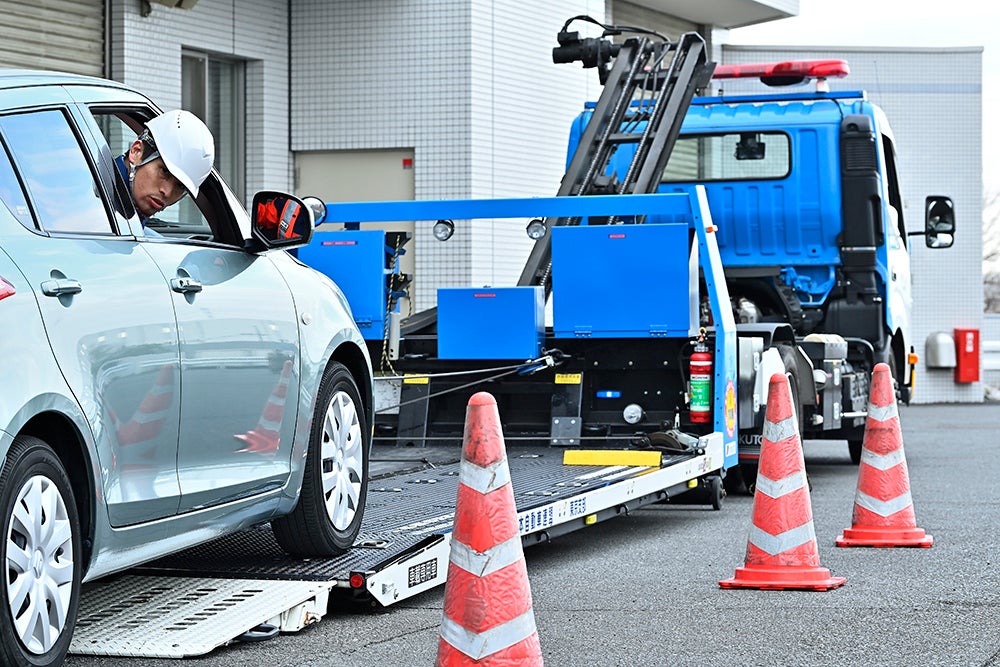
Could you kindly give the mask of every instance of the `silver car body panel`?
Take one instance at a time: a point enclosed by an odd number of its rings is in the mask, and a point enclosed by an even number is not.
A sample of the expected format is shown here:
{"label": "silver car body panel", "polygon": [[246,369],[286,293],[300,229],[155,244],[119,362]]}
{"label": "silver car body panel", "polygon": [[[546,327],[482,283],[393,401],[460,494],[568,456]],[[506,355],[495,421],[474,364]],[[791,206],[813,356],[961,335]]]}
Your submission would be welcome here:
{"label": "silver car body panel", "polygon": [[[118,218],[121,234],[48,236],[27,230],[0,204],[0,276],[12,283],[17,293],[0,301],[0,312],[16,333],[0,341],[0,372],[9,388],[0,399],[0,455],[6,454],[15,436],[35,419],[58,415],[59,447],[78,448],[91,486],[89,536],[94,548],[83,568],[88,581],[265,521],[293,510],[301,487],[316,395],[323,372],[333,358],[352,359],[371,429],[372,391],[371,360],[341,292],[326,278],[279,249],[260,253],[210,242],[149,240]],[[146,97],[117,83],[67,75],[7,71],[0,78],[0,111],[66,108],[90,152],[103,142],[76,103],[157,109]],[[225,184],[221,184],[243,238],[250,238],[250,218]],[[41,282],[76,279],[82,289],[74,294],[42,296]],[[194,294],[173,291],[170,281],[185,274],[202,282],[203,290]],[[97,163],[99,186],[107,197],[105,154]],[[284,397],[278,420],[275,406]]]}
{"label": "silver car body panel", "polygon": [[367,377],[357,377],[358,387],[367,410],[366,421],[369,429],[373,429],[373,382],[370,359],[367,346],[356,326],[348,304],[341,290],[326,276],[303,264],[284,251],[273,251],[266,254],[275,264],[293,294],[299,319],[302,391],[299,400],[299,430],[293,442],[291,477],[285,491],[285,506],[289,511],[296,501],[297,490],[301,484],[310,433],[316,407],[312,399],[317,395],[323,374],[330,360],[338,357],[338,351],[347,346],[363,356]]}
{"label": "silver car body panel", "polygon": [[203,286],[197,293],[173,293],[173,309],[178,321],[183,389],[180,400],[182,418],[177,464],[181,495],[180,512],[218,503],[220,498],[234,499],[283,487],[289,474],[292,439],[297,415],[296,404],[287,405],[286,397],[299,395],[298,323],[290,291],[271,261],[239,249],[190,246],[152,241],[142,244],[167,279],[191,277]]}

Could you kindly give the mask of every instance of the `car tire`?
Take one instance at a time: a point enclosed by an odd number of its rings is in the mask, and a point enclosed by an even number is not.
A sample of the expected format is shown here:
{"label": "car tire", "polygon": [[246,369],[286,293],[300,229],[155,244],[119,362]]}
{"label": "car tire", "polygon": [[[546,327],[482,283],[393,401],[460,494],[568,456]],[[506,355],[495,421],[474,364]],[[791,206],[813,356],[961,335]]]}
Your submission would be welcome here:
{"label": "car tire", "polygon": [[358,388],[349,371],[341,364],[333,361],[324,373],[317,397],[302,486],[297,504],[292,513],[271,522],[279,546],[292,555],[308,557],[328,557],[342,554],[351,547],[360,530],[367,495],[370,434]]}
{"label": "car tire", "polygon": [[63,664],[75,627],[79,603],[82,572],[82,552],[80,523],[70,481],[60,460],[46,443],[35,437],[19,436],[13,442],[0,473],[0,507],[3,519],[2,545],[0,549],[5,565],[5,576],[0,594],[0,664],[16,667],[43,667]]}

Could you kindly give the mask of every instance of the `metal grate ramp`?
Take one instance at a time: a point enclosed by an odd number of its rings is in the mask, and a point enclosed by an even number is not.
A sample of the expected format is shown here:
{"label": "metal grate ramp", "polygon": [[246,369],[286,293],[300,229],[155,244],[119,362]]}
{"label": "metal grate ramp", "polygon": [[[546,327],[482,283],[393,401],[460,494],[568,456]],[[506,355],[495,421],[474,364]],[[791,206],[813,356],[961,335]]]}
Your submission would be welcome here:
{"label": "metal grate ramp", "polygon": [[331,585],[314,582],[158,577],[126,575],[115,579],[84,586],[77,625],[70,647],[70,653],[80,655],[128,657],[180,658],[204,655],[263,623],[268,623],[286,632],[292,632],[319,620],[326,612]]}

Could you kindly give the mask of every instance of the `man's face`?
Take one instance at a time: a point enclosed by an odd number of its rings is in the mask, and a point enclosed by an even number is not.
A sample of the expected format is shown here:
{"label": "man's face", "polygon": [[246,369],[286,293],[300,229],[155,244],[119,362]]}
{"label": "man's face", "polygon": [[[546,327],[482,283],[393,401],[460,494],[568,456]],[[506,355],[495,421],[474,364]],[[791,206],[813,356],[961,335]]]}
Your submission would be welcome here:
{"label": "man's face", "polygon": [[[185,188],[169,171],[161,158],[157,158],[136,168],[132,186],[133,198],[138,209],[144,217],[150,217],[181,199],[186,192]],[[135,141],[131,147],[129,153],[129,161],[133,164],[141,163],[143,146],[141,141]]]}

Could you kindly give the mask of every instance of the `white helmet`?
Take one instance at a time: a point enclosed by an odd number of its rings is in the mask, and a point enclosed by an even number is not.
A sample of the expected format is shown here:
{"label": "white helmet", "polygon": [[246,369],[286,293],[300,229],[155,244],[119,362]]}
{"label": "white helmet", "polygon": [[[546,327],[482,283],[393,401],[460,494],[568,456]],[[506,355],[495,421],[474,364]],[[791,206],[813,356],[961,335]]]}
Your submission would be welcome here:
{"label": "white helmet", "polygon": [[156,153],[148,157],[144,162],[159,156],[169,171],[195,198],[198,194],[199,188],[212,169],[215,153],[214,139],[208,127],[195,115],[185,110],[172,110],[164,113],[148,121],[142,139],[153,144]]}

